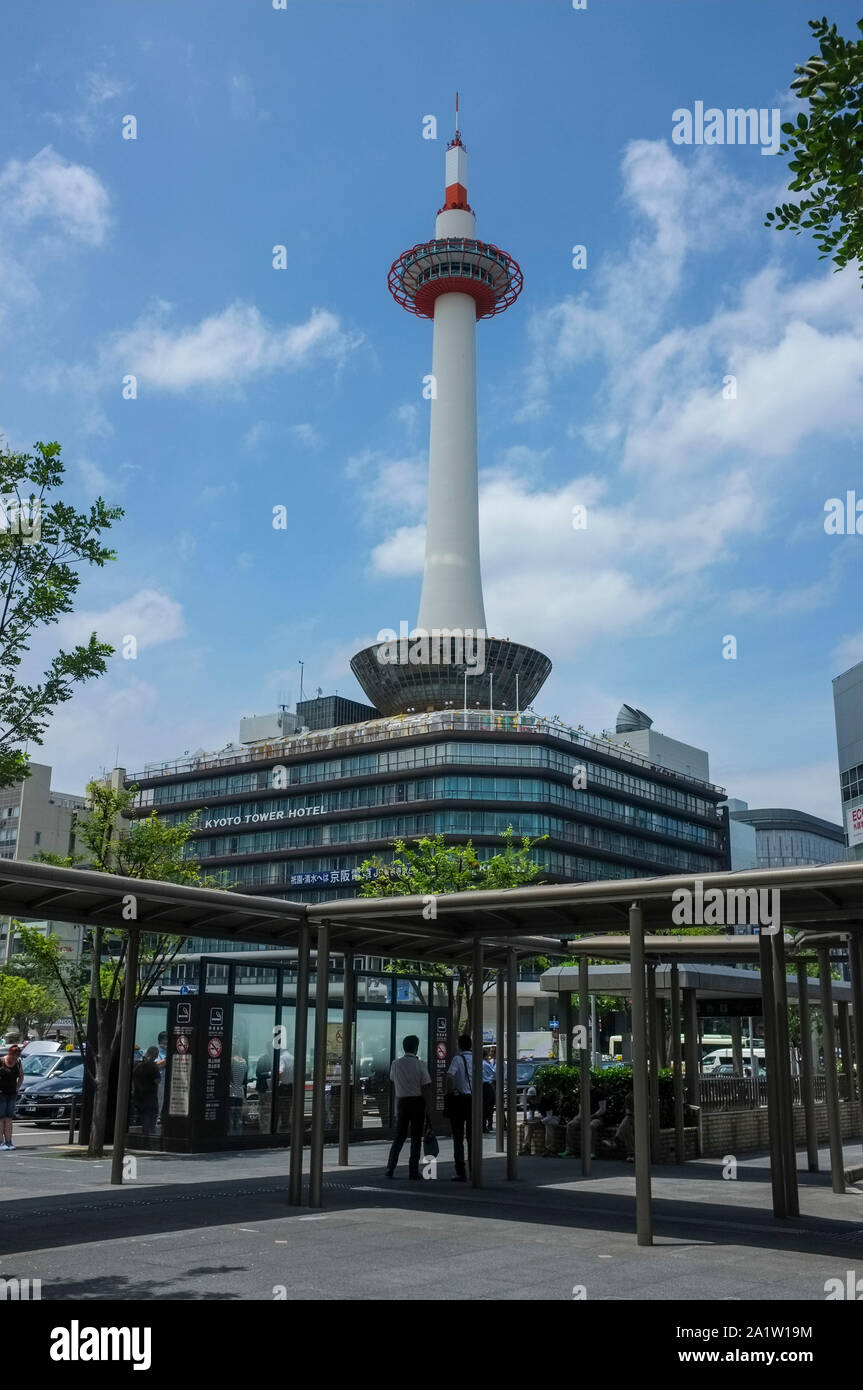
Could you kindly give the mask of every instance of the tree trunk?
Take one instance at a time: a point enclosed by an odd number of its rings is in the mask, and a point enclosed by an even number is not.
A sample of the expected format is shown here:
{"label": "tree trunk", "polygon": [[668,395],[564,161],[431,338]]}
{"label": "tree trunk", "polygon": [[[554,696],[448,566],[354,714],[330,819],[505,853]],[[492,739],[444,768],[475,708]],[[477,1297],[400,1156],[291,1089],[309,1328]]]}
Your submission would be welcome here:
{"label": "tree trunk", "polygon": [[109,1096],[110,1057],[106,1055],[107,1049],[102,1046],[102,1038],[100,1037],[98,1054],[95,1060],[95,1073],[93,1106],[87,1155],[92,1158],[101,1158],[103,1155]]}

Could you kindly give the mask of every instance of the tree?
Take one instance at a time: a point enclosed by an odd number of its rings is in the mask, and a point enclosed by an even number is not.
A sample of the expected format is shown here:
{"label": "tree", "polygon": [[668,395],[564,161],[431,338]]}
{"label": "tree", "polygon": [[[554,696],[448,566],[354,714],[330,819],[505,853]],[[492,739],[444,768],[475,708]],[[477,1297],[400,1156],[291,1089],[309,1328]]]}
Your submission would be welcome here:
{"label": "tree", "polygon": [[39,744],[55,707],[70,699],[75,685],[104,673],[113,648],[91,634],[88,644],[57,652],[37,684],[19,683],[19,669],[36,630],[54,624],[71,611],[80,582],[79,564],[102,566],[116,554],[101,543],[101,534],[124,512],[107,506],[99,496],[87,512],[80,512],[58,499],[48,503],[49,496],[60,486],[64,475],[60,444],[36,442],[34,455],[10,452],[0,445],[0,708],[0,786],[7,786],[28,776],[28,758],[22,747],[29,742]]}
{"label": "tree", "polygon": [[[819,260],[831,256],[838,270],[856,259],[863,279],[863,53],[863,39],[844,39],[826,17],[808,22],[821,51],[794,69],[798,76],[791,86],[798,96],[809,101],[809,114],[799,113],[795,123],[783,123],[782,132],[788,137],[779,152],[793,155],[788,168],[794,175],[789,191],[810,193],[798,203],[784,203],[766,216],[765,225],[794,230],[797,235],[809,228],[821,252]],[[863,35],[863,19],[856,24]]]}
{"label": "tree", "polygon": [[43,985],[31,983],[21,976],[5,971],[0,974],[0,1032],[4,1032],[13,1024],[22,1040],[26,1040],[30,1027],[36,1024],[38,1032],[55,1020],[59,1012],[56,997]]}
{"label": "tree", "polygon": [[[393,842],[394,856],[388,863],[376,857],[362,863],[361,872],[365,877],[359,896],[372,897],[415,895],[433,899],[440,895],[467,891],[514,888],[537,881],[541,866],[530,857],[532,850],[545,836],[533,841],[524,836],[517,845],[511,825],[503,834],[504,850],[485,860],[480,859],[470,840],[460,844],[447,844],[443,834],[418,838],[410,848],[402,838]],[[436,965],[429,972],[457,980],[454,1014],[457,1032],[470,1020],[473,980],[473,970],[461,964],[451,971],[446,966]],[[393,961],[390,967],[398,974],[415,974],[416,963]],[[484,993],[495,980],[494,972],[486,971],[481,987]]]}
{"label": "tree", "polygon": [[[197,861],[186,856],[185,847],[199,820],[197,811],[173,826],[159,819],[155,811],[145,819],[129,820],[137,788],[124,789],[93,781],[87,787],[89,814],[77,825],[76,840],[85,852],[66,856],[43,854],[36,856],[43,862],[67,867],[84,866],[108,874],[201,886],[215,886],[212,880],[203,877]],[[119,1050],[122,1025],[122,1003],[128,933],[94,925],[88,986],[76,985],[55,948],[53,954],[35,942],[32,933],[22,932],[27,957],[38,959],[44,968],[54,971],[54,978],[69,1005],[80,1041],[84,1035],[87,1008],[92,1011],[93,1037],[84,1057],[94,1083],[94,1097],[88,1156],[99,1157],[103,1152],[109,1097],[109,1077]],[[147,997],[177,953],[183,938],[151,934],[141,937],[135,1007]],[[135,906],[129,903],[130,920],[134,920]]]}
{"label": "tree", "polygon": [[14,969],[54,995],[62,997],[71,1017],[78,1047],[82,1046],[85,1036],[86,1005],[88,989],[86,968],[76,959],[67,959],[57,938],[44,935],[37,927],[14,919],[10,925],[21,946],[21,952],[14,957]]}

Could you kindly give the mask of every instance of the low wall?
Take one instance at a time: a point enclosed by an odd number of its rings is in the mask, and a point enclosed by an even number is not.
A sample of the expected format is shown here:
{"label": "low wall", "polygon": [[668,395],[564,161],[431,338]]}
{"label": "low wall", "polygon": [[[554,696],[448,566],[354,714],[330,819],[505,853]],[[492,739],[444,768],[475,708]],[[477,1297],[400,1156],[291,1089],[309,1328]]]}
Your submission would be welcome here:
{"label": "low wall", "polygon": [[[768,1120],[766,1108],[720,1111],[702,1111],[701,1122],[702,1155],[706,1157],[723,1157],[728,1155],[769,1150]],[[860,1138],[859,1110],[856,1104],[839,1102],[840,1133],[843,1139]],[[659,1152],[654,1161],[663,1164],[675,1162],[675,1136],[673,1128],[660,1130]],[[540,1126],[531,1128],[528,1151],[535,1156],[546,1153],[546,1130]],[[819,1141],[828,1141],[827,1109],[824,1104],[815,1104],[816,1135]],[[802,1106],[794,1106],[794,1131],[798,1147],[805,1146],[805,1116]],[[698,1130],[688,1127],[684,1130],[686,1159],[698,1157]],[[551,1134],[550,1153],[559,1154],[564,1149],[565,1135],[562,1125]],[[524,1145],[524,1125],[518,1124],[518,1147],[521,1152]]]}
{"label": "low wall", "polygon": [[[769,1146],[767,1108],[702,1112],[702,1152],[704,1156],[717,1157],[749,1151],[767,1150]],[[859,1111],[856,1104],[839,1102],[840,1134],[844,1139],[859,1136]],[[806,1141],[804,1111],[802,1106],[793,1106],[793,1114],[795,1139],[798,1146],[804,1146]],[[819,1141],[828,1140],[828,1126],[825,1104],[815,1104],[816,1135]]]}

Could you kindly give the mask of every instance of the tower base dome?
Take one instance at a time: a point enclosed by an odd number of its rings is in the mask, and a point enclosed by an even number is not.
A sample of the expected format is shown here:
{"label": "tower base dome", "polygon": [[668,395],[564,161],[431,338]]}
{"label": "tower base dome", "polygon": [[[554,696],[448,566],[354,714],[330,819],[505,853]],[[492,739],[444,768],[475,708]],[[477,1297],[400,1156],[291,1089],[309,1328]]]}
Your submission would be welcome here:
{"label": "tower base dome", "polygon": [[458,635],[405,637],[372,645],[353,657],[350,667],[370,702],[385,716],[451,708],[520,710],[531,704],[549,676],[553,665],[543,652],[500,638],[478,638],[470,633],[463,638]]}

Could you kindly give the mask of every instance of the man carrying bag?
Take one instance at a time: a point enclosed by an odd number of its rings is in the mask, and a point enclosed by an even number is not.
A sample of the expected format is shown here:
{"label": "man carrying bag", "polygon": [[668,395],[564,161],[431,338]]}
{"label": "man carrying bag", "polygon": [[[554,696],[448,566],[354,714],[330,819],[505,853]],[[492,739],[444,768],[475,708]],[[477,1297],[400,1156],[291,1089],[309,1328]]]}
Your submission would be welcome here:
{"label": "man carrying bag", "polygon": [[431,1128],[426,1118],[432,1108],[432,1084],[428,1069],[418,1056],[419,1039],[415,1034],[403,1038],[403,1055],[392,1063],[390,1077],[395,1090],[396,1112],[396,1132],[390,1151],[386,1169],[386,1176],[393,1179],[400,1153],[410,1130],[409,1179],[420,1180],[420,1159],[423,1146],[424,1127]]}
{"label": "man carrying bag", "polygon": [[466,1182],[464,1144],[466,1131],[468,1169],[471,1165],[472,1155],[472,1134],[471,1121],[472,1099],[472,1045],[470,1034],[461,1034],[458,1040],[459,1051],[450,1066],[447,1074],[449,1090],[446,1099],[445,1113],[452,1123],[453,1153],[456,1172],[452,1181]]}

